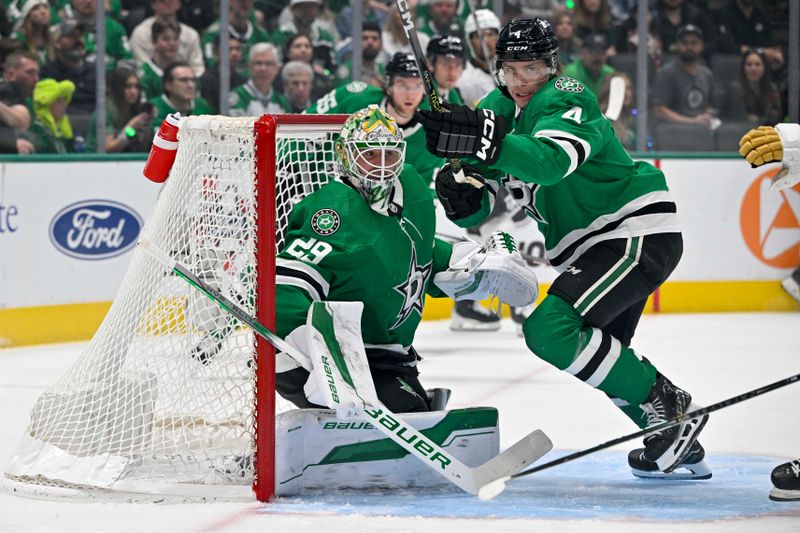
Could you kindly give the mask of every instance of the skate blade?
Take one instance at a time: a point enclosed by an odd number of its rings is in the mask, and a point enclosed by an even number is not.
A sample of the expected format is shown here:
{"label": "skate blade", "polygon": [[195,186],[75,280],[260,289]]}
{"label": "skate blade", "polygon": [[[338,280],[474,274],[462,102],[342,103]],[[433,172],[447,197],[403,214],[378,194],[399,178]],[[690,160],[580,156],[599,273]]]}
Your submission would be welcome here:
{"label": "skate blade", "polygon": [[800,490],[790,490],[774,488],[769,492],[769,500],[784,502],[785,501],[800,501]]}
{"label": "skate blade", "polygon": [[712,478],[712,473],[705,460],[692,464],[681,464],[674,470],[668,473],[657,470],[643,470],[632,468],[632,474],[638,478],[646,479],[681,480],[706,480]]}
{"label": "skate blade", "polygon": [[[681,453],[675,456],[669,461],[664,461],[665,457],[663,455],[656,462],[660,470],[665,473],[669,473],[673,471],[681,465],[686,457],[690,452],[693,445],[708,420],[709,415],[706,415],[699,419],[691,419],[686,423],[682,425],[683,436],[684,440],[682,444],[683,446]],[[694,411],[694,403],[689,407]]]}

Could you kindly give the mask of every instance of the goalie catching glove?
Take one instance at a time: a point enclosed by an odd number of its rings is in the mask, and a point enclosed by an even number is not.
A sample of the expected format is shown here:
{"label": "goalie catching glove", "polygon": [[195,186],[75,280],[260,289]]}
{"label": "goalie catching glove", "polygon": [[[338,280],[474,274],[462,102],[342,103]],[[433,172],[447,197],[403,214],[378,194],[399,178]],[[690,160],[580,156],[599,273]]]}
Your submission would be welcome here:
{"label": "goalie catching glove", "polygon": [[430,153],[443,158],[452,158],[473,157],[487,164],[493,164],[499,156],[500,144],[506,133],[505,118],[488,109],[471,109],[465,106],[452,106],[450,111],[441,112],[425,110],[418,111],[415,116],[425,131],[427,148]]}
{"label": "goalie catching glove", "polygon": [[783,123],[774,127],[768,126],[761,126],[747,132],[741,139],[739,145],[739,152],[754,168],[772,162],[782,162],[782,168],[772,180],[773,187],[780,189],[792,186],[800,182],[800,125]]}
{"label": "goalie catching glove", "polygon": [[436,286],[455,300],[481,300],[493,294],[502,302],[515,307],[521,307],[534,303],[538,295],[538,281],[536,275],[526,264],[518,252],[513,237],[503,231],[496,231],[490,235],[483,248],[471,242],[460,242],[453,245],[453,250],[448,270],[436,274],[433,281]]}

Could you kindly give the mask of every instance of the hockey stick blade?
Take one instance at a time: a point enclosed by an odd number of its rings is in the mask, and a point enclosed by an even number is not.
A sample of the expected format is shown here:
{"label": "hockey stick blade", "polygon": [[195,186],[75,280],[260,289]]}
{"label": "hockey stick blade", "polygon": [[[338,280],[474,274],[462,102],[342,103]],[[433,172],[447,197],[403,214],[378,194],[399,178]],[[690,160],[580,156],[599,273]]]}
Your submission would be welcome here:
{"label": "hockey stick blade", "polygon": [[[497,496],[504,488],[504,481],[513,473],[536,461],[552,448],[551,440],[540,430],[536,430],[497,456],[476,468],[468,467],[425,437],[378,401],[378,406],[366,406],[362,411],[364,417],[375,420],[374,426],[403,448],[466,492],[487,499]],[[278,349],[298,361],[307,360],[298,350],[271,331],[226,297],[203,282],[186,267],[159,248],[147,236],[141,235],[138,244],[159,262],[194,287]],[[424,440],[431,449],[427,455],[415,445]],[[391,417],[393,422],[386,425],[378,421],[382,415]],[[431,458],[441,453],[447,460],[434,463]],[[395,431],[400,425],[404,428],[404,432]],[[442,468],[446,461],[451,468]],[[416,435],[416,439],[410,439],[411,435]]]}
{"label": "hockey stick blade", "polygon": [[587,449],[572,453],[555,460],[537,466],[510,476],[512,478],[517,478],[525,476],[566,463],[627,441],[642,437],[677,425],[685,421],[703,417],[711,413],[756,397],[797,382],[800,378],[800,373],[739,395],[721,401],[706,407],[694,410],[678,417],[636,432],[619,437]]}
{"label": "hockey stick blade", "polygon": [[485,500],[492,499],[503,491],[506,483],[504,482],[549,452],[552,448],[552,442],[544,432],[537,429],[497,456],[476,468],[475,477],[478,488],[477,496]]}
{"label": "hockey stick blade", "polygon": [[612,122],[616,121],[619,117],[623,107],[624,103],[626,88],[625,80],[620,76],[615,76],[610,79],[609,94],[609,98],[605,115]]}

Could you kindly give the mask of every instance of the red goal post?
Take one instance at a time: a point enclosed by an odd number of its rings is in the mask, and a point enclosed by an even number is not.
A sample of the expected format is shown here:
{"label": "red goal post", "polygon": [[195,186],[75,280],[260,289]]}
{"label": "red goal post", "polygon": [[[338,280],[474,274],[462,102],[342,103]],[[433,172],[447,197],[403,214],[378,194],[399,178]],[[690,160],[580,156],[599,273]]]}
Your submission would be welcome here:
{"label": "red goal post", "polygon": [[[338,132],[348,115],[313,115],[290,114],[286,115],[264,115],[254,124],[254,135],[256,139],[255,172],[260,205],[265,205],[271,201],[277,204],[276,185],[279,180],[277,171],[280,167],[278,144],[281,135],[291,136],[292,132],[319,131],[326,134],[332,131]],[[256,348],[258,360],[263,363],[257,365],[256,378],[255,436],[256,440],[255,469],[253,490],[258,501],[268,501],[275,493],[275,459],[274,454],[275,432],[275,383],[274,346],[256,335]],[[275,332],[275,257],[277,253],[275,239],[258,239],[260,244],[258,254],[263,268],[259,269],[258,285],[267,289],[260,295],[268,295],[257,303],[257,320]],[[276,235],[276,209],[268,211],[258,229],[261,235]],[[272,450],[266,454],[260,450]]]}

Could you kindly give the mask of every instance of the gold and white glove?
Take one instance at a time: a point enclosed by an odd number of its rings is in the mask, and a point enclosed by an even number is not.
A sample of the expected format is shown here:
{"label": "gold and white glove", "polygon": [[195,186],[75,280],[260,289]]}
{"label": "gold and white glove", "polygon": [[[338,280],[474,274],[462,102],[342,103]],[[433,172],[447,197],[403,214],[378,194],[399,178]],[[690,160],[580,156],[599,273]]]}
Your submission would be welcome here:
{"label": "gold and white glove", "polygon": [[538,295],[538,280],[534,272],[521,257],[512,236],[502,231],[496,231],[489,236],[483,247],[471,242],[455,243],[448,270],[436,274],[433,281],[436,286],[455,300],[480,300],[494,294],[501,302],[516,307],[522,307],[533,303]]}
{"label": "gold and white glove", "polygon": [[774,127],[768,126],[762,126],[750,130],[741,138],[739,152],[754,168],[772,162],[782,162],[782,168],[772,180],[773,188],[780,189],[792,186],[800,182],[800,125],[784,123]]}

